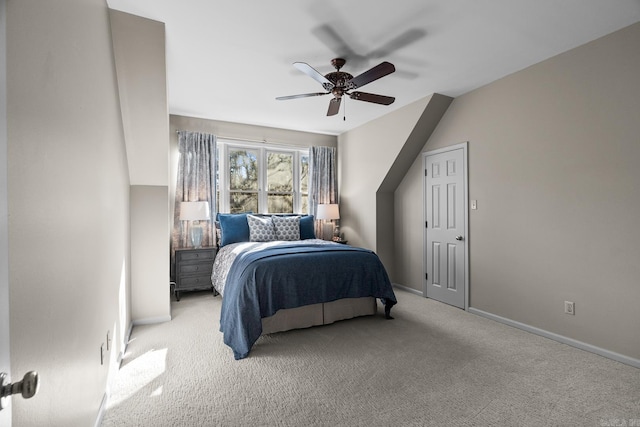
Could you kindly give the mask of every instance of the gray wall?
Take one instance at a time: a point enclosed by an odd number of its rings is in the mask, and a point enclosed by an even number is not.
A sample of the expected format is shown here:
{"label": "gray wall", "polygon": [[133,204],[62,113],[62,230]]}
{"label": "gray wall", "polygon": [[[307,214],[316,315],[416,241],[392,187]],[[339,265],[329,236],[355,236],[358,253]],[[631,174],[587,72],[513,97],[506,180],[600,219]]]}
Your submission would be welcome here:
{"label": "gray wall", "polygon": [[[637,80],[640,67],[640,23],[538,64],[455,99],[424,149],[429,150],[469,140],[469,199],[478,199],[478,210],[470,212],[470,303],[472,307],[640,360],[640,342],[638,338],[640,289],[640,228],[637,223],[640,216],[640,85]],[[410,254],[411,260],[397,259],[399,283],[422,291],[424,267],[417,257],[422,257],[422,239],[406,231],[422,229],[422,159],[419,155],[395,193],[397,244],[402,255]],[[576,302],[575,317],[563,313],[564,300]]]}
{"label": "gray wall", "polygon": [[146,186],[136,185],[130,187],[131,247],[131,315],[134,325],[163,322],[171,319],[170,309],[169,266],[170,261],[169,244],[169,225],[168,186]]}
{"label": "gray wall", "polygon": [[341,213],[341,230],[350,244],[376,250],[393,282],[396,273],[395,258],[396,254],[394,192],[415,157],[419,153],[424,142],[428,139],[451,102],[452,98],[437,94],[433,94],[367,124],[339,136],[339,178]]}
{"label": "gray wall", "polygon": [[[350,244],[378,251],[377,232],[378,224],[393,228],[393,218],[377,218],[377,193],[395,162],[416,125],[431,100],[431,96],[428,96],[356,129],[342,134],[338,137],[339,177],[339,189],[341,216],[341,230]],[[386,267],[392,269],[393,259],[383,259]],[[387,203],[391,200],[386,194],[384,199]],[[394,244],[391,240],[388,244]]]}
{"label": "gray wall", "polygon": [[165,32],[165,23],[114,10],[109,10],[121,108],[131,185],[155,186],[168,184],[168,151],[169,139],[168,135],[169,121],[167,92]]}
{"label": "gray wall", "polygon": [[163,23],[118,11],[109,10],[121,110],[130,179],[131,189],[131,281],[132,294],[131,315],[135,325],[170,320],[169,266],[169,229],[171,221],[169,215],[169,119],[167,101],[165,50],[165,27]]}
{"label": "gray wall", "polygon": [[254,125],[176,115],[170,115],[171,138],[174,142],[177,150],[177,131],[182,130],[196,131],[214,134],[222,138],[244,139],[251,141],[263,141],[272,144],[281,144],[300,147],[323,146],[337,147],[337,137],[330,135],[290,130]]}
{"label": "gray wall", "polygon": [[[88,426],[94,424],[104,393],[109,373],[115,370],[115,364],[129,320],[129,177],[119,105],[107,6],[104,0],[7,1],[7,88],[8,176],[8,222],[11,358],[13,377],[20,377],[28,370],[37,370],[42,377],[38,395],[31,400],[13,399],[13,426]],[[100,347],[106,340],[107,330],[114,339],[104,365],[100,364]]]}

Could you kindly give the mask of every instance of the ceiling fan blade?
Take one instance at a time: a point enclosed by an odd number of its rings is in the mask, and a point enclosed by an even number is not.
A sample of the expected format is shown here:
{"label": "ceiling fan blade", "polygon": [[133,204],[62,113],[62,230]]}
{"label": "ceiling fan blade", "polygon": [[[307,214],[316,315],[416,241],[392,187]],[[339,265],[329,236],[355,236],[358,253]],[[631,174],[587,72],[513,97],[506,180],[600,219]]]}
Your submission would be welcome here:
{"label": "ceiling fan blade", "polygon": [[327,112],[327,116],[331,116],[336,115],[339,111],[341,103],[341,98],[334,98],[330,100],[329,107]]}
{"label": "ceiling fan blade", "polygon": [[422,29],[414,28],[408,30],[390,40],[382,46],[367,54],[367,57],[372,58],[379,58],[386,57],[426,36],[426,31]]}
{"label": "ceiling fan blade", "polygon": [[320,96],[329,94],[331,92],[318,92],[316,93],[310,93],[294,95],[277,97],[276,100],[285,100],[302,98],[316,96]]}
{"label": "ceiling fan blade", "polygon": [[346,58],[351,66],[357,68],[361,66],[364,67],[368,61],[364,56],[357,54],[331,25],[327,24],[324,24],[311,30],[312,33],[323,43],[339,58]]}
{"label": "ceiling fan blade", "polygon": [[395,69],[394,65],[390,63],[385,61],[363,73],[355,77],[346,83],[346,89],[349,90],[355,89],[363,86],[389,74],[393,73]]}
{"label": "ceiling fan blade", "polygon": [[349,57],[355,53],[351,48],[332,26],[328,24],[323,24],[311,30],[312,33],[319,39],[335,54],[339,57]]}
{"label": "ceiling fan blade", "polygon": [[351,99],[369,102],[385,105],[389,105],[396,101],[394,97],[385,96],[381,95],[362,92],[353,92],[348,95],[352,98]]}
{"label": "ceiling fan blade", "polygon": [[325,90],[330,91],[335,86],[331,82],[316,70],[306,63],[302,62],[294,62],[294,67],[301,71],[320,83],[324,88]]}

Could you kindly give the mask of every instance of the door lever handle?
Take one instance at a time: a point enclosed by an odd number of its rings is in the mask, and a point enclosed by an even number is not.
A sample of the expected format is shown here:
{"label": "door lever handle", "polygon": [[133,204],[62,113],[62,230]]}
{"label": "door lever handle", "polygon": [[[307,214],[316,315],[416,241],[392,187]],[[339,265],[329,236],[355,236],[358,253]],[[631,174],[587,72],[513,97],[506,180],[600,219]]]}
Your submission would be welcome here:
{"label": "door lever handle", "polygon": [[0,373],[0,410],[4,409],[3,408],[1,399],[15,394],[21,394],[23,398],[28,399],[32,397],[37,393],[39,386],[39,380],[37,372],[33,371],[29,371],[24,376],[22,380],[15,383],[10,383],[5,385],[5,382],[7,375],[6,373]]}
{"label": "door lever handle", "polygon": [[455,237],[455,240],[460,241],[464,240],[463,239],[463,236],[459,235]]}

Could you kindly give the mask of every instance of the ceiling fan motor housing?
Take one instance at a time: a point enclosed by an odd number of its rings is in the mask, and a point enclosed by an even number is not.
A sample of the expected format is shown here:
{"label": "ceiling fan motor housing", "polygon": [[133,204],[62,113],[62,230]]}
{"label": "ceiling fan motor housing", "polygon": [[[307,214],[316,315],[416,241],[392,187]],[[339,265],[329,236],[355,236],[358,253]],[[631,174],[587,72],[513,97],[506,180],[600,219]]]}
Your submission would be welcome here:
{"label": "ceiling fan motor housing", "polygon": [[346,64],[346,60],[342,58],[335,58],[331,60],[331,64],[336,68],[337,71],[326,74],[324,77],[332,83],[334,87],[331,89],[331,93],[337,98],[342,97],[346,90],[346,83],[354,77],[350,74],[345,72],[341,72],[340,69]]}
{"label": "ceiling fan motor housing", "polygon": [[331,91],[334,96],[339,97],[345,92],[346,88],[346,83],[354,77],[351,74],[344,72],[337,71],[329,73],[325,76],[329,81],[333,83],[334,86]]}

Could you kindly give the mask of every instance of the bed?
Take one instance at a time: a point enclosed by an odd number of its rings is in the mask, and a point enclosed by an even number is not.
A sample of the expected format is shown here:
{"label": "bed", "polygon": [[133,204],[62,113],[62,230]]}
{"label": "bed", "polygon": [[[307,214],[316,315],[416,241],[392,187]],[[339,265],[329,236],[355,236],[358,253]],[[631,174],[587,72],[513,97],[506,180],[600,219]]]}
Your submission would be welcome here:
{"label": "bed", "polygon": [[[332,323],[340,320],[377,313],[377,299],[381,300],[387,318],[391,318],[390,311],[396,300],[390,281],[382,263],[374,252],[369,250],[317,239],[300,226],[298,234],[262,236],[263,241],[252,241],[260,232],[249,233],[250,237],[243,236],[237,241],[230,241],[228,229],[226,242],[224,221],[221,217],[222,241],[212,270],[212,285],[222,296],[222,306],[220,318],[220,330],[223,334],[225,344],[232,348],[235,360],[247,357],[257,339],[263,334]],[[238,225],[244,226],[242,219],[234,218]],[[248,215],[248,221],[255,220],[254,215]],[[261,218],[267,226],[270,219]]]}

